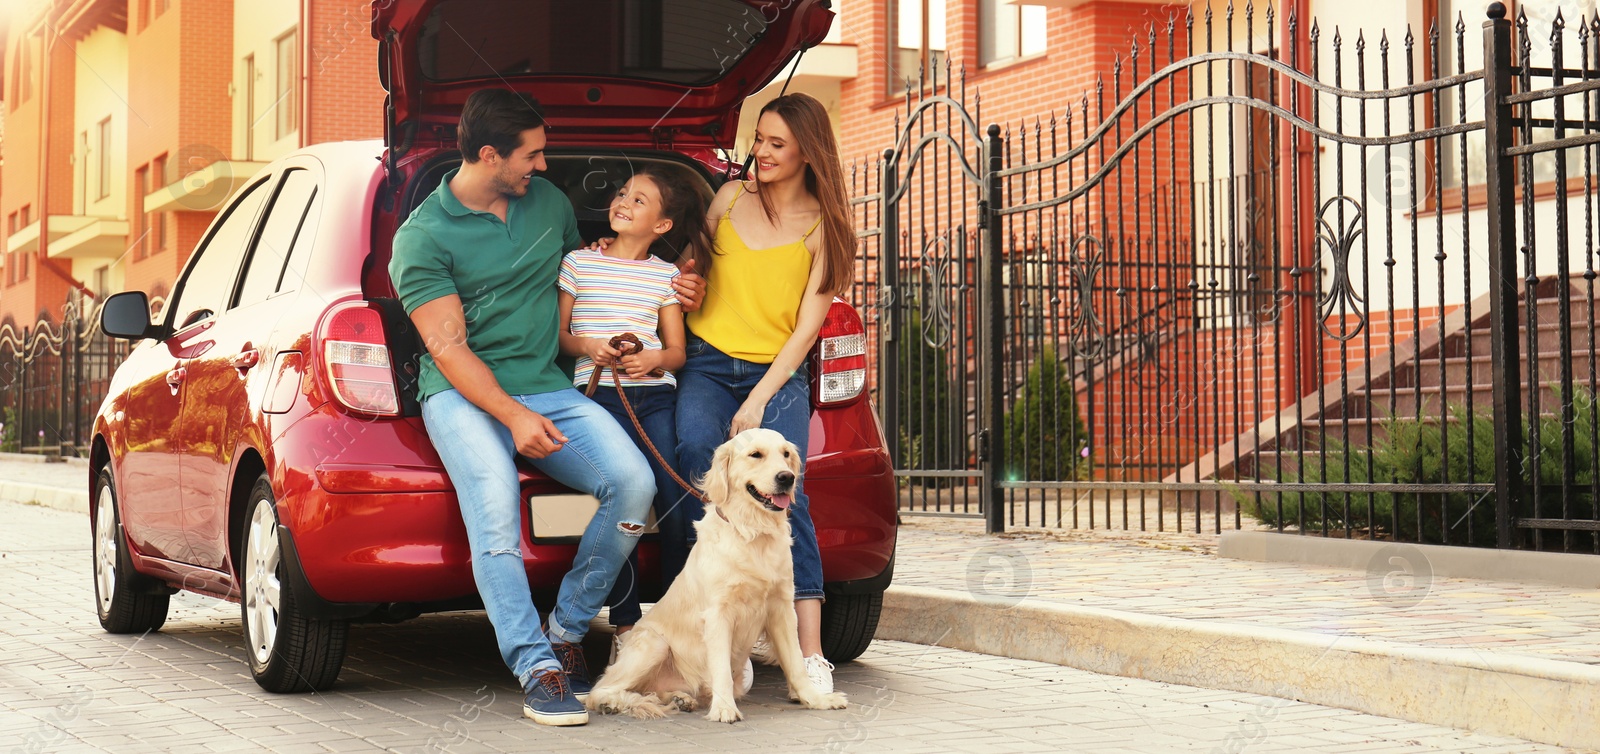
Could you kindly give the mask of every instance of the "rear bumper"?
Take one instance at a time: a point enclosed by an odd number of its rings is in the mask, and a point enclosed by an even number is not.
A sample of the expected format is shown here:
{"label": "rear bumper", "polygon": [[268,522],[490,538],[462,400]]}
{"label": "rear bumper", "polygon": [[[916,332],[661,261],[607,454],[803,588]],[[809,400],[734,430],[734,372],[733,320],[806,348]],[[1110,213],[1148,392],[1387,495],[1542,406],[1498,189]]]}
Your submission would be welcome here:
{"label": "rear bumper", "polygon": [[[335,458],[320,456],[285,435],[278,438],[274,484],[279,493],[279,518],[291,583],[328,617],[356,617],[384,604],[431,605],[459,604],[476,598],[467,537],[454,493],[432,456],[421,429],[407,421],[366,422],[360,430],[360,443],[351,443]],[[810,460],[806,482],[830,591],[863,589],[890,577],[895,543],[894,481],[886,456],[879,448],[821,455]],[[534,594],[552,594],[573,562],[577,544],[533,542],[525,504],[521,529],[524,563]],[[571,492],[545,479],[524,478],[523,496]],[[322,422],[339,422],[343,416],[313,413],[284,435],[303,429],[326,434]],[[649,536],[640,545],[642,572],[656,573],[656,546]],[[357,451],[387,460],[354,457]],[[649,598],[654,584],[641,584]],[[428,451],[416,453],[419,440]]]}

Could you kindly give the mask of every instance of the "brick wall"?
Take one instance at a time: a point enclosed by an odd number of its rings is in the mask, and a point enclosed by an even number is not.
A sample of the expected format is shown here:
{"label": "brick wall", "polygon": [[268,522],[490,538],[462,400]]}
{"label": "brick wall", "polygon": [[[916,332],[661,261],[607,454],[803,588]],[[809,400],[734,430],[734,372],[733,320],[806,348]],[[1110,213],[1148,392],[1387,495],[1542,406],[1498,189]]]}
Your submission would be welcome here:
{"label": "brick wall", "polygon": [[384,92],[379,82],[377,65],[378,43],[371,35],[371,0],[312,0],[310,30],[301,37],[310,40],[310,132],[304,143],[309,143],[378,138],[382,137]]}

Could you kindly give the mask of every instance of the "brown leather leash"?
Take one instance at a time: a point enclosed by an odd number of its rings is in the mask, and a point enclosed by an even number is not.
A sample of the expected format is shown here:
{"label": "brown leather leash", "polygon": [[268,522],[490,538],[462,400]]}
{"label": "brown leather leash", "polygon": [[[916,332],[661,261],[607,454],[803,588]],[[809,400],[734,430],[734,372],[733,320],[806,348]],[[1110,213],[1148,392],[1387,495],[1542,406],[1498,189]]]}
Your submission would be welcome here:
{"label": "brown leather leash", "polygon": [[[603,367],[596,363],[585,391],[586,396],[592,397],[596,391],[601,375],[602,368],[609,369],[619,398],[637,433],[656,460],[681,487],[704,503],[710,503],[709,499],[697,489],[682,479],[676,472],[672,464],[667,463],[648,436],[637,417],[626,395],[620,374],[615,367]],[[609,342],[610,347],[619,351],[618,359],[631,353],[641,352],[644,348],[642,343],[633,333],[623,333],[612,338]],[[665,374],[661,369],[650,371],[649,376],[659,377]],[[718,512],[726,521],[726,515],[721,513],[719,507]]]}

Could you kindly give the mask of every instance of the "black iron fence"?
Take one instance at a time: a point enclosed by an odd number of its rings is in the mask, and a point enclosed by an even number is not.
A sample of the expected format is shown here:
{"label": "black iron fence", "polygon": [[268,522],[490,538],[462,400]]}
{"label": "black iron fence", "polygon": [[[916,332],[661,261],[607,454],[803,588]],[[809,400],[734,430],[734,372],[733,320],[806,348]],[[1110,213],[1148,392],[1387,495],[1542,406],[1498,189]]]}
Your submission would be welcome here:
{"label": "black iron fence", "polygon": [[76,298],[62,307],[60,321],[42,318],[34,324],[19,329],[9,324],[0,326],[0,424],[0,451],[74,455],[85,454],[90,441],[94,416],[108,391],[112,373],[127,355],[129,342],[108,337],[99,330],[99,306],[94,301]]}
{"label": "black iron fence", "polygon": [[851,172],[865,253],[856,292],[878,346],[874,391],[900,471],[902,513],[983,516],[992,531],[1015,525],[1209,531],[1252,525],[1346,537],[1600,552],[1600,424],[1595,401],[1596,156],[1600,156],[1600,15],[1568,22],[1557,13],[1511,20],[1496,2],[1478,36],[1463,15],[1416,35],[1354,35],[1252,8],[1176,16],[1145,31],[1094,90],[1064,99],[1048,119],[982,127],[981,99],[954,65],[926,73],[907,93],[889,149]]}

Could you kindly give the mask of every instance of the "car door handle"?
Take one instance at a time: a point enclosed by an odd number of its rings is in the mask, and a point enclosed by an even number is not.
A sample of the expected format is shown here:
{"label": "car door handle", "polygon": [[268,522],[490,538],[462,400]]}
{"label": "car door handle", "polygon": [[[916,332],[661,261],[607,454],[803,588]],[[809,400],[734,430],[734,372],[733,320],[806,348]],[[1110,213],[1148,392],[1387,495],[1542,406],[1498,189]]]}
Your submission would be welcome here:
{"label": "car door handle", "polygon": [[247,370],[255,366],[259,361],[259,351],[253,348],[249,348],[230,358],[229,362],[231,366],[242,371]]}
{"label": "car door handle", "polygon": [[172,389],[177,390],[186,377],[186,369],[180,367],[169,371],[166,376],[166,382]]}

